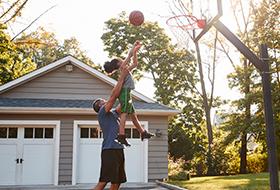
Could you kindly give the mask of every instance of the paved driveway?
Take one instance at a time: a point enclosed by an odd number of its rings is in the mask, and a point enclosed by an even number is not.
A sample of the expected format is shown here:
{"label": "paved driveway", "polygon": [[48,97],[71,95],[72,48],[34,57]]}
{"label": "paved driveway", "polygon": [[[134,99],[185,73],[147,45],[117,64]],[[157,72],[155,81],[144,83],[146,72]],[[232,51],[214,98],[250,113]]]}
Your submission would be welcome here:
{"label": "paved driveway", "polygon": [[[50,185],[45,185],[19,186],[0,186],[0,189],[3,190],[36,190],[34,189],[39,190],[92,190],[95,186],[97,184],[79,184],[77,185],[60,185],[56,186]],[[164,187],[156,183],[125,183],[123,184],[122,184],[120,189],[123,190],[138,190],[136,189],[143,190],[167,190],[170,188]],[[110,184],[108,184],[105,189],[106,190],[108,190],[110,186]]]}

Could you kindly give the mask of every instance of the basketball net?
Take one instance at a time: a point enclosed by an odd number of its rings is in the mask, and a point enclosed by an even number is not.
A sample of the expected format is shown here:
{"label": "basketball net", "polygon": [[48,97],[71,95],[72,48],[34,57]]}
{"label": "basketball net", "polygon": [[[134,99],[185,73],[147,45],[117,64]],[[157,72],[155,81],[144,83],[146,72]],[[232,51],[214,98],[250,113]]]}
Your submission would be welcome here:
{"label": "basketball net", "polygon": [[182,50],[188,49],[189,47],[189,39],[192,38],[193,38],[193,30],[197,29],[201,29],[204,28],[205,24],[205,20],[203,19],[198,19],[194,16],[190,15],[178,15],[180,16],[175,16],[168,19],[166,22],[172,32],[173,33],[177,40],[177,47]]}

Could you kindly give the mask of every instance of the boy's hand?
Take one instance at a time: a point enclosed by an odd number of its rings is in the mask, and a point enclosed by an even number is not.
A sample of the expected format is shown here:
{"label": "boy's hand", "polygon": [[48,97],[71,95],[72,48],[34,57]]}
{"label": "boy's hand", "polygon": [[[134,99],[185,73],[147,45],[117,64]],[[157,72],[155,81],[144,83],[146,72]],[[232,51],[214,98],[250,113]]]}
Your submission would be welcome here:
{"label": "boy's hand", "polygon": [[139,41],[137,40],[134,45],[135,46],[136,46],[134,53],[139,50],[141,49],[143,42],[144,41]]}
{"label": "boy's hand", "polygon": [[143,41],[137,41],[139,40],[135,41],[134,46],[141,46],[143,43]]}

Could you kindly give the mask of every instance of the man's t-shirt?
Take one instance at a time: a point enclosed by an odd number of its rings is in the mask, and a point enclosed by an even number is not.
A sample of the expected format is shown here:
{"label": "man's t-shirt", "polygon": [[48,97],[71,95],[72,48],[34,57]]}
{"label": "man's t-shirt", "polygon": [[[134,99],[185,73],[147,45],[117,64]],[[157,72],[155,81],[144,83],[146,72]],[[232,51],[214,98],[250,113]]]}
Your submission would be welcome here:
{"label": "man's t-shirt", "polygon": [[116,142],[115,139],[119,132],[119,120],[118,115],[116,109],[112,111],[112,110],[107,113],[105,111],[105,105],[99,110],[98,114],[98,118],[99,124],[101,128],[103,135],[103,137],[102,150],[107,149],[123,149],[124,147],[123,145]]}

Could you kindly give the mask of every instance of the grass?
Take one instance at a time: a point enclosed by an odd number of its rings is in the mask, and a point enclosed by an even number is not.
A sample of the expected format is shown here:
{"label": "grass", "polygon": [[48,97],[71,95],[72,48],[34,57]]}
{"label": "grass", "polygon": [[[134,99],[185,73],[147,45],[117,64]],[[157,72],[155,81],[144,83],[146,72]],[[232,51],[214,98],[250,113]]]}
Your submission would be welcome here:
{"label": "grass", "polygon": [[270,182],[269,175],[268,171],[263,173],[251,174],[246,174],[230,176],[226,176],[196,177],[192,178],[188,181],[168,181],[167,183],[181,187],[190,190],[234,190],[270,190]]}

